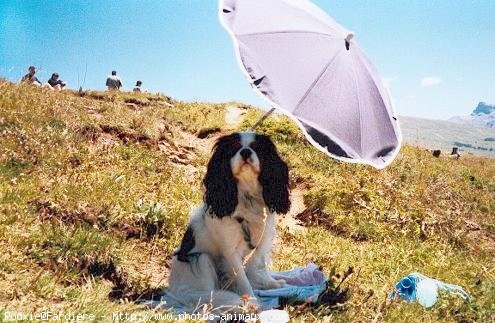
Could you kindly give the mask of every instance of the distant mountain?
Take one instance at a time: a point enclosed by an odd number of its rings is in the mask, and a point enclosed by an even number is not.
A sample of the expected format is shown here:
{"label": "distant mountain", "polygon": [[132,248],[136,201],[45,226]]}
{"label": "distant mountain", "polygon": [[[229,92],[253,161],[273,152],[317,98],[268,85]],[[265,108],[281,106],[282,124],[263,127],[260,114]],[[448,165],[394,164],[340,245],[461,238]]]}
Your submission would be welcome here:
{"label": "distant mountain", "polygon": [[449,121],[462,124],[470,124],[476,126],[491,128],[495,128],[495,105],[489,105],[484,102],[480,102],[470,115],[466,116],[456,116],[449,119]]}

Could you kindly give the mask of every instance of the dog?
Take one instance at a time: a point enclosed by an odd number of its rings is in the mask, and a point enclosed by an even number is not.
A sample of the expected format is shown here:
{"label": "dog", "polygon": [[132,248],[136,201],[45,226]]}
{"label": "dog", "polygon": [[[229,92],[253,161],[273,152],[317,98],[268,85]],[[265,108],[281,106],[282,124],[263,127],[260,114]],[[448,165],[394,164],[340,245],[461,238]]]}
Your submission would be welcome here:
{"label": "dog", "polygon": [[212,309],[231,308],[249,304],[256,308],[258,306],[253,290],[279,288],[285,286],[285,281],[272,278],[267,270],[275,233],[275,214],[286,214],[290,208],[288,167],[278,154],[275,146],[268,136],[247,132],[228,135],[219,138],[214,147],[203,182],[205,190],[203,202],[191,215],[190,221],[179,248],[175,251],[172,261],[167,294],[175,300],[177,304],[193,311],[202,305],[209,305]]}

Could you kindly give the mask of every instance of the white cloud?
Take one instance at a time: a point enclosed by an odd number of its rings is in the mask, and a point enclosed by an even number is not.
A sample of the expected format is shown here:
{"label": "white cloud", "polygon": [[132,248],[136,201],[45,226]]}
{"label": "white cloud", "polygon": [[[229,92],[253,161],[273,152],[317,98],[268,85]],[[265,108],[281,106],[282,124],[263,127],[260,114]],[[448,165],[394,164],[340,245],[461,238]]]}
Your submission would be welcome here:
{"label": "white cloud", "polygon": [[423,87],[431,86],[439,84],[443,81],[442,80],[440,77],[432,76],[428,76],[421,79],[420,86]]}

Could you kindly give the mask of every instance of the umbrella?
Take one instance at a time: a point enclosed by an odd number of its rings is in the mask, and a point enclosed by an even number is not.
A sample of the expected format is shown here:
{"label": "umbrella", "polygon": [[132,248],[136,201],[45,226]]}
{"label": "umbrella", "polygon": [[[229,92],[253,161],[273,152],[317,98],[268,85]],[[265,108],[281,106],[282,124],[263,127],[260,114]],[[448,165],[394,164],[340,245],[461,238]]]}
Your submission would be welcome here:
{"label": "umbrella", "polygon": [[220,21],[232,37],[239,65],[252,85],[271,105],[290,117],[296,122],[310,142],[320,150],[339,160],[369,164],[377,168],[383,168],[392,162],[400,148],[401,137],[397,118],[393,111],[390,97],[376,69],[354,40],[354,34],[338,24],[317,6],[306,0],[220,0],[219,7]]}

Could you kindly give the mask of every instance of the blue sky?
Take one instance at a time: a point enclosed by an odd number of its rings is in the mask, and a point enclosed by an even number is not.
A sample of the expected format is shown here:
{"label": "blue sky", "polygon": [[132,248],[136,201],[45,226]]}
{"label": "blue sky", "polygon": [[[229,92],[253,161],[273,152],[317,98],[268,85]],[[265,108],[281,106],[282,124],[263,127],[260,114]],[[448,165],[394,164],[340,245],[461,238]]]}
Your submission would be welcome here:
{"label": "blue sky", "polygon": [[[26,1],[0,0],[0,76],[17,81],[31,64],[40,67],[38,77],[45,82],[54,70],[73,88],[104,89],[105,78],[113,68],[122,77],[125,89],[131,89],[137,79],[143,80],[143,87],[155,92],[162,92],[179,99],[220,102],[235,100],[266,108],[267,104],[254,93],[238,68],[230,38],[218,21],[216,0],[113,1]],[[398,113],[403,115],[442,119],[455,115],[469,114],[480,100],[495,104],[495,0],[421,1],[351,1],[314,0],[317,4],[347,29],[355,31],[357,41],[375,64],[389,87]],[[86,66],[87,74],[83,83]]]}

